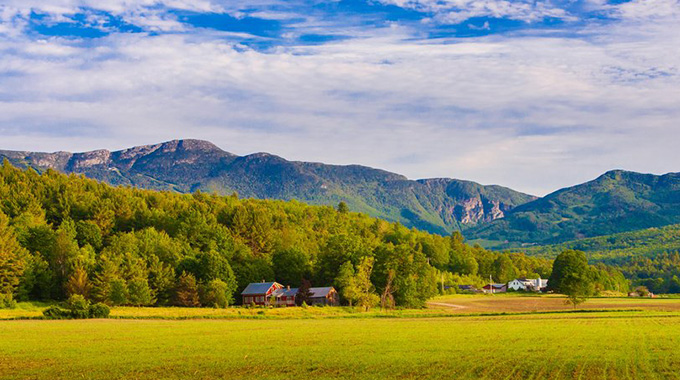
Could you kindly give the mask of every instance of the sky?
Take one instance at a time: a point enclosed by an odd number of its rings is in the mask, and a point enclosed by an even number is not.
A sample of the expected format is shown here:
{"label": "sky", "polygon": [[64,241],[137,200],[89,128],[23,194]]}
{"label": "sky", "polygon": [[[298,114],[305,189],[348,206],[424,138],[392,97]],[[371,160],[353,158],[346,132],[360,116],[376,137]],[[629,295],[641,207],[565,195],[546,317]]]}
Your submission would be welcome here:
{"label": "sky", "polygon": [[237,155],[265,151],[292,160],[365,165],[404,174],[411,179],[445,177],[502,185],[538,196],[595,178],[609,169],[622,169],[661,174],[680,170],[680,0],[553,0],[238,0],[0,0],[0,149],[36,151],[63,151],[112,150],[182,138],[206,139]]}

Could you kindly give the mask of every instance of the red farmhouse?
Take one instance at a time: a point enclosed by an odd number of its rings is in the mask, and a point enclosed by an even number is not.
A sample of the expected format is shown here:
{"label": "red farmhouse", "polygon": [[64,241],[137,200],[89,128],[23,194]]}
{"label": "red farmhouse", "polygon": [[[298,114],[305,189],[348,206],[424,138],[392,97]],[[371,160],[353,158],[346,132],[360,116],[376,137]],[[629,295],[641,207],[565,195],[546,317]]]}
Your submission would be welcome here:
{"label": "red farmhouse", "polygon": [[[241,294],[242,295],[243,305],[248,305],[252,304],[261,305],[269,305],[272,294],[277,293],[285,287],[277,282],[263,282],[261,283],[250,283]],[[294,294],[293,296],[293,305],[294,303]]]}

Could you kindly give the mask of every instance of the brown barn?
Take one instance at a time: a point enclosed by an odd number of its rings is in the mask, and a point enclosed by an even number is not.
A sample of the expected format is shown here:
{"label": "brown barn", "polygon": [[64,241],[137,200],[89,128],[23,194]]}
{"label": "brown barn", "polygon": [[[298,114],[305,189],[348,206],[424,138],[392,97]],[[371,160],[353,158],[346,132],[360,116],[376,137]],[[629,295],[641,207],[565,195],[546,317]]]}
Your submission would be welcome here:
{"label": "brown barn", "polygon": [[310,288],[311,297],[309,299],[311,305],[316,305],[339,306],[339,297],[337,291],[332,287],[319,287],[317,288]]}

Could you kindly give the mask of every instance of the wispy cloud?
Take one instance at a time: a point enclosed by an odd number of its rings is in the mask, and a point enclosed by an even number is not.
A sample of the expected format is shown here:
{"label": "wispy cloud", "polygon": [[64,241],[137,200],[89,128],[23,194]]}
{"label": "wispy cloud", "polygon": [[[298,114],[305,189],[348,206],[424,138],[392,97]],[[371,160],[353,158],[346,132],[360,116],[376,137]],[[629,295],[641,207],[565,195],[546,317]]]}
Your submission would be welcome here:
{"label": "wispy cloud", "polygon": [[569,20],[574,20],[578,18],[571,15],[563,8],[550,1],[494,0],[379,0],[385,4],[389,4],[433,14],[434,19],[440,22],[445,23],[458,24],[475,17],[490,17],[500,19],[504,18],[529,22],[539,21],[548,18],[553,18]]}

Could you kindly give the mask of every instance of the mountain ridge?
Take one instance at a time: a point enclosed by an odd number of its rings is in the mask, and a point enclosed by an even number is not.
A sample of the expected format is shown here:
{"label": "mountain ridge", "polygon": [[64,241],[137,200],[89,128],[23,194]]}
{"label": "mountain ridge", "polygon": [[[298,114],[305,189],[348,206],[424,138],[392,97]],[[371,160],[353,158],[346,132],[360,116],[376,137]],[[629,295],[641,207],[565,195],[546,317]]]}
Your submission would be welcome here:
{"label": "mountain ridge", "polygon": [[503,242],[508,245],[528,244],[554,244],[572,240],[613,234],[680,223],[680,173],[668,173],[659,175],[615,169],[606,172],[591,181],[558,190],[534,201],[520,205],[508,213],[501,219],[495,220],[485,225],[473,227],[466,233],[470,238]]}
{"label": "mountain ridge", "polygon": [[351,209],[433,232],[446,234],[467,226],[500,218],[512,208],[537,198],[499,185],[484,186],[474,182],[447,178],[411,180],[400,174],[360,165],[330,165],[316,162],[290,161],[278,156],[262,152],[241,156],[225,151],[209,141],[186,139],[134,147],[117,151],[101,150],[80,153],[60,152],[49,153],[22,151],[0,151],[0,156],[8,159],[13,165],[23,167],[29,166],[39,171],[53,169],[67,173],[78,173],[112,184],[189,193],[197,190],[226,194],[236,192],[243,197],[285,199],[297,199],[308,203],[334,205],[341,201],[347,202]]}

